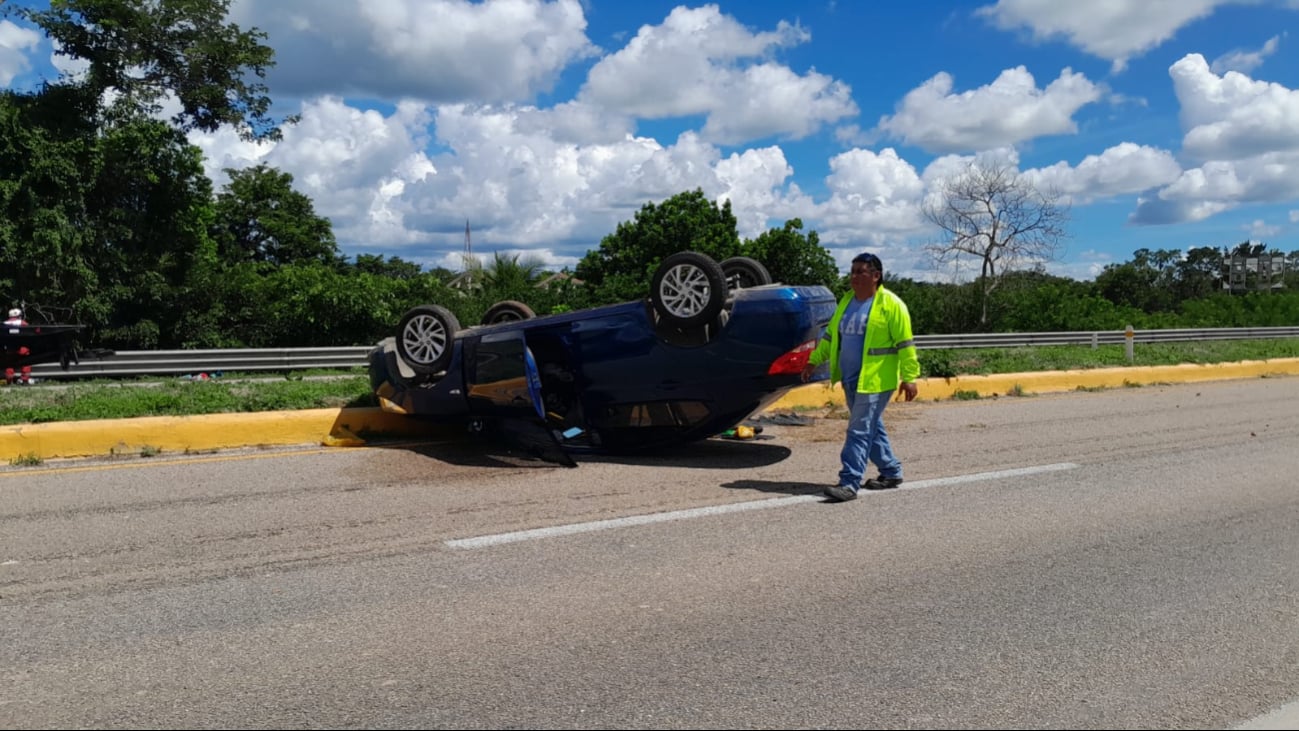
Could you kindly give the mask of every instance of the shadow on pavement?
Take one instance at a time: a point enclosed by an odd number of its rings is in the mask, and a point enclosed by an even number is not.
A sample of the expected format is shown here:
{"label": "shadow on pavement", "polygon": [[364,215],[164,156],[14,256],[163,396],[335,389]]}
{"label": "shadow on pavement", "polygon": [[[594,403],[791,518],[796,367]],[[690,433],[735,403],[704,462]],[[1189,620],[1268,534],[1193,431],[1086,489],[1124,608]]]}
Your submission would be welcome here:
{"label": "shadow on pavement", "polygon": [[[742,441],[713,438],[650,453],[626,455],[574,452],[568,454],[579,467],[583,463],[599,463],[708,469],[747,469],[772,465],[787,459],[793,451],[787,446],[763,443],[760,438]],[[489,437],[467,434],[452,430],[429,435],[425,438],[400,438],[373,440],[366,443],[370,448],[399,449],[458,466],[485,467],[555,467],[555,461],[541,458],[530,449]]]}
{"label": "shadow on pavement", "polygon": [[737,480],[721,484],[724,489],[741,490],[771,494],[802,495],[820,495],[826,485],[818,483],[760,480]]}

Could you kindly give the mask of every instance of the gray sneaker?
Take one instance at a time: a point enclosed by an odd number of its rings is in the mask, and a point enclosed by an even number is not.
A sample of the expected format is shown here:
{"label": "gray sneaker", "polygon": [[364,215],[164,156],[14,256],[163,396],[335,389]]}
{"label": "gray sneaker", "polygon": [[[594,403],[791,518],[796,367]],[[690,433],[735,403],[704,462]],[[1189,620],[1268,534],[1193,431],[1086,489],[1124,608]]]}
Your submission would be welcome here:
{"label": "gray sneaker", "polygon": [[850,486],[844,485],[837,485],[825,488],[824,493],[826,496],[837,502],[844,502],[853,500],[857,498],[857,491]]}
{"label": "gray sneaker", "polygon": [[897,488],[903,483],[902,477],[879,477],[867,480],[862,487],[868,490],[881,490]]}

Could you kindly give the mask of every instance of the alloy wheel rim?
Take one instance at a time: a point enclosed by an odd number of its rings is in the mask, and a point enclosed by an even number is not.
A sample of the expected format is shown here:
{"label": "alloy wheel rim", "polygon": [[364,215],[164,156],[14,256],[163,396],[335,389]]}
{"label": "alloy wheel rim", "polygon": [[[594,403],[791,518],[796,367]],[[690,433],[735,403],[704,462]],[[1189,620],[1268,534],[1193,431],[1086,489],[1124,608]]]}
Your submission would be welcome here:
{"label": "alloy wheel rim", "polygon": [[688,318],[703,312],[708,302],[711,286],[705,272],[699,267],[689,264],[678,264],[670,268],[665,274],[660,285],[659,291],[663,305],[668,312],[677,318]]}
{"label": "alloy wheel rim", "polygon": [[438,318],[426,315],[418,315],[409,322],[403,333],[403,341],[406,351],[412,359],[421,364],[431,364],[445,352],[448,339],[448,331]]}

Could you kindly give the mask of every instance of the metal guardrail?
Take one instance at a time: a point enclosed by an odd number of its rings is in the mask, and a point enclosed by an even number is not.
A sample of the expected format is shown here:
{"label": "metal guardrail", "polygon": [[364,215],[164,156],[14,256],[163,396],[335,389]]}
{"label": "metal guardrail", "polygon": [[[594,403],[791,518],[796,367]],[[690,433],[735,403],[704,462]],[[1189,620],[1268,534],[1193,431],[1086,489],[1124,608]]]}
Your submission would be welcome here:
{"label": "metal guardrail", "polygon": [[310,369],[346,369],[366,366],[366,356],[373,346],[259,349],[169,350],[144,351],[118,351],[112,355],[97,357],[84,354],[64,372],[56,362],[33,366],[32,375],[39,379],[114,378],[144,375],[173,375],[236,372],[285,372]]}
{"label": "metal guardrail", "polygon": [[[918,349],[953,348],[991,348],[1060,345],[1088,345],[1123,344],[1126,340],[1126,330],[1105,331],[1024,333],[1000,333],[916,336]],[[1249,340],[1299,337],[1299,327],[1260,327],[1256,328],[1230,328],[1134,330],[1134,343],[1185,342],[1212,340]]]}
{"label": "metal guardrail", "polygon": [[[296,370],[364,368],[366,357],[373,346],[310,348],[123,351],[102,358],[84,357],[65,372],[56,364],[43,364],[33,367],[33,376],[39,379],[116,378],[143,375],[175,375],[223,372],[287,372]],[[915,338],[918,349],[961,348],[994,348],[1062,345],[1109,345],[1126,343],[1126,332],[1122,330],[1105,331],[1028,333],[998,333],[943,335],[920,335]],[[1171,329],[1134,331],[1134,343],[1143,343],[1290,338],[1299,337],[1299,327],[1262,327],[1256,328]]]}

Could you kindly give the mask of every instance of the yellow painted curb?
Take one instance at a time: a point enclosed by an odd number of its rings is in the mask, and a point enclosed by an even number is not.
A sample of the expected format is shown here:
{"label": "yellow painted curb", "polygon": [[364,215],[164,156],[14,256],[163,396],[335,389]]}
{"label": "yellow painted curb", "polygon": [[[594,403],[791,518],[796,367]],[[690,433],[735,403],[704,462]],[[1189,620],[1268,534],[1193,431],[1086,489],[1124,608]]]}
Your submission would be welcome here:
{"label": "yellow painted curb", "polygon": [[205,452],[219,449],[320,443],[329,446],[363,446],[366,436],[376,434],[394,436],[427,434],[430,426],[425,422],[384,412],[377,408],[331,409],[224,414],[198,416],[156,417],[0,426],[0,458],[8,461],[23,457],[46,458]]}
{"label": "yellow painted curb", "polygon": [[[426,422],[374,408],[358,408],[121,419],[0,426],[0,460],[12,461],[24,458],[50,458],[202,452],[230,448],[316,444],[331,446],[362,446],[370,436],[411,437],[445,436],[447,432]],[[982,396],[1041,393],[1150,384],[1248,378],[1299,374],[1299,358],[1221,364],[1092,369],[979,376],[962,376],[949,379],[923,379],[918,383],[920,400],[948,400],[958,392],[972,392]],[[768,410],[812,408],[843,404],[842,389],[821,383],[798,387],[769,406]]]}
{"label": "yellow painted curb", "polygon": [[[943,400],[952,398],[957,392],[974,393],[984,397],[1056,392],[1095,388],[1110,388],[1137,385],[1251,378],[1276,375],[1299,375],[1299,358],[1290,358],[1220,364],[1187,364],[1167,366],[1102,368],[1007,374],[960,376],[948,379],[936,378],[920,379],[917,383],[919,400]],[[771,405],[768,410],[808,408],[819,408],[829,405],[843,406],[844,400],[841,388],[823,382],[797,388]]]}

